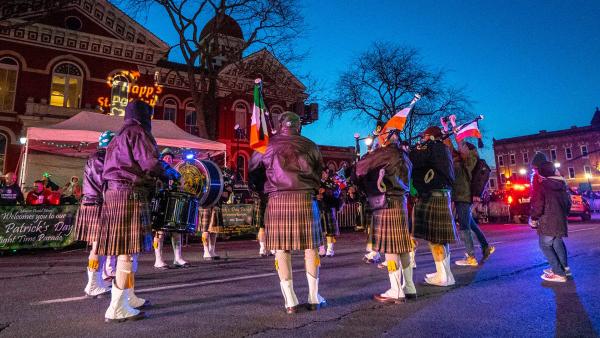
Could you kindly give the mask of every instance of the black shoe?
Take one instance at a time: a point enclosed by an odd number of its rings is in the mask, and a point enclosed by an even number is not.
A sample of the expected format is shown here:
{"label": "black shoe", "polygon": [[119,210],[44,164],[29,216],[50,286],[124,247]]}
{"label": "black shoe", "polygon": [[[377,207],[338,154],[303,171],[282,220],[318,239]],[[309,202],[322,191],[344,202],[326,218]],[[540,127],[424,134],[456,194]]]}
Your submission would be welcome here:
{"label": "black shoe", "polygon": [[135,321],[144,319],[148,317],[145,312],[142,311],[137,314],[137,315],[125,318],[119,319],[113,319],[105,318],[105,322],[108,323],[122,323],[128,321]]}
{"label": "black shoe", "polygon": [[405,298],[408,300],[415,300],[417,299],[417,295],[416,293],[412,294],[405,293]]}
{"label": "black shoe", "polygon": [[172,268],[169,265],[165,265],[163,266],[158,267],[154,266],[155,271],[156,270],[167,270]]}
{"label": "black shoe", "polygon": [[187,268],[191,267],[191,264],[190,264],[186,262],[187,263],[183,264],[174,263],[173,267],[176,268]]}
{"label": "black shoe", "polygon": [[293,314],[297,313],[298,306],[293,306],[295,307],[286,307],[285,310],[286,308],[286,313],[289,314]]}
{"label": "black shoe", "polygon": [[315,311],[320,309],[321,308],[325,307],[327,304],[326,300],[323,300],[323,302],[316,304],[310,304],[312,303],[307,304],[307,309],[310,311]]}

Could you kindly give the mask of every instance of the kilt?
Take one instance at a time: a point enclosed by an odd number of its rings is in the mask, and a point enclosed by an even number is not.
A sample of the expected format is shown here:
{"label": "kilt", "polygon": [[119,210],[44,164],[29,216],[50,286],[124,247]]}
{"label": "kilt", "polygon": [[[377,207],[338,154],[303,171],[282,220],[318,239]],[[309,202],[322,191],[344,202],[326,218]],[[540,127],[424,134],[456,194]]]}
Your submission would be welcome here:
{"label": "kilt", "polygon": [[412,251],[411,235],[408,229],[408,213],[406,203],[406,198],[402,199],[392,199],[388,201],[388,208],[384,209],[380,209],[373,212],[373,218],[372,235],[369,236],[372,244],[372,250],[384,253],[397,254],[406,253]]}
{"label": "kilt", "polygon": [[101,205],[95,204],[85,205],[81,204],[77,212],[76,220],[74,228],[74,239],[80,241],[84,241],[90,244],[99,240],[98,239],[101,213]]}
{"label": "kilt", "polygon": [[198,228],[199,232],[220,233],[223,231],[223,227],[221,210],[219,206],[215,206],[207,209],[200,209],[199,216],[199,226]]}
{"label": "kilt", "polygon": [[421,198],[417,200],[414,206],[412,219],[413,223],[413,233],[414,237],[423,239],[435,244],[456,243],[457,237],[454,218],[452,214],[450,194],[445,192],[442,196],[435,194],[426,199]]}
{"label": "kilt", "polygon": [[117,255],[134,254],[151,248],[144,248],[144,242],[145,236],[151,233],[150,225],[151,221],[150,212],[148,204],[148,195],[146,191],[123,190],[109,190],[105,192],[98,243],[98,255]]}
{"label": "kilt", "polygon": [[323,207],[320,211],[321,225],[322,223],[323,231],[326,236],[339,236],[340,233],[339,228],[339,224],[337,218],[337,212],[335,208],[327,208]]}
{"label": "kilt", "polygon": [[320,221],[320,214],[317,202],[313,197],[313,194],[305,192],[282,192],[269,195],[267,206],[265,213],[265,224],[266,244],[267,250],[301,250],[318,248],[323,243],[323,236]]}

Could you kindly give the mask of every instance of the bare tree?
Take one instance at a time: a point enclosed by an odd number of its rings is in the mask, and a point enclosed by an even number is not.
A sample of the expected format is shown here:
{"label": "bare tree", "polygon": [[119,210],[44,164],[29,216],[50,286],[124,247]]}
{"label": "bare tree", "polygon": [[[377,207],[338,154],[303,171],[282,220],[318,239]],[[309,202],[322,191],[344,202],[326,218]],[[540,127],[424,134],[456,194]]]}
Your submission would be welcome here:
{"label": "bare tree", "polygon": [[[217,110],[215,98],[219,80],[219,71],[231,64],[236,64],[240,76],[252,76],[257,70],[251,67],[261,62],[250,64],[242,62],[242,55],[249,51],[254,51],[264,48],[271,52],[283,63],[294,61],[302,56],[294,52],[293,43],[302,31],[303,21],[298,3],[294,0],[120,0],[134,12],[140,13],[152,6],[158,6],[164,10],[170,23],[177,33],[180,40],[170,49],[179,49],[184,60],[185,72],[178,73],[189,86],[191,96],[197,111],[199,136],[213,138],[216,132]],[[230,17],[240,25],[244,36],[243,40],[219,33],[229,28],[232,23]],[[217,57],[219,61],[218,64],[213,62]]]}
{"label": "bare tree", "polygon": [[71,4],[73,0],[0,0],[0,28],[5,29],[12,29],[33,24],[44,18],[49,17],[55,14]]}
{"label": "bare tree", "polygon": [[452,114],[456,114],[459,119],[473,115],[468,110],[470,103],[463,90],[451,87],[444,82],[444,71],[432,71],[423,63],[416,49],[389,43],[376,42],[366,51],[357,57],[348,70],[342,73],[335,85],[333,97],[327,100],[326,109],[332,112],[330,122],[349,115],[364,121],[371,121],[374,127],[377,121],[385,122],[391,118],[396,112],[409,105],[415,94],[419,93],[422,97],[409,116],[402,135],[406,139],[410,139],[431,124],[439,124],[440,117]]}

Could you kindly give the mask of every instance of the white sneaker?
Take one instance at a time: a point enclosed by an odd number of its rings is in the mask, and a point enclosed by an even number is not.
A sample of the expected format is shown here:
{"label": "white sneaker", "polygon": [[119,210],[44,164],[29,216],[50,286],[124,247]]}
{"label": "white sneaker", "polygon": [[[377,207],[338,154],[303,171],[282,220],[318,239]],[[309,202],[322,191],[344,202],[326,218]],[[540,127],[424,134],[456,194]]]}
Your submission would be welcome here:
{"label": "white sneaker", "polygon": [[558,275],[553,273],[549,274],[546,273],[541,276],[541,277],[543,280],[551,282],[556,282],[563,283],[567,281],[567,278],[563,276]]}

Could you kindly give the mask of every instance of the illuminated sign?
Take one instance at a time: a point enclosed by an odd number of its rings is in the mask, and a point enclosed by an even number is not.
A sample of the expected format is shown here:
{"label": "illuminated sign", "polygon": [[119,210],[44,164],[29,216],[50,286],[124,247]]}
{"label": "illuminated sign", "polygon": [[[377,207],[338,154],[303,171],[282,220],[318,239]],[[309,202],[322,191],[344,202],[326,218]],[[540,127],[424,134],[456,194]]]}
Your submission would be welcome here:
{"label": "illuminated sign", "polygon": [[97,101],[100,107],[109,109],[109,115],[121,116],[125,116],[125,108],[127,104],[135,99],[139,99],[147,103],[153,107],[158,102],[159,96],[162,92],[162,87],[156,83],[152,85],[140,85],[137,83],[140,76],[139,72],[133,71],[128,72],[120,72],[108,78],[107,83],[111,90],[110,97],[99,97]]}

